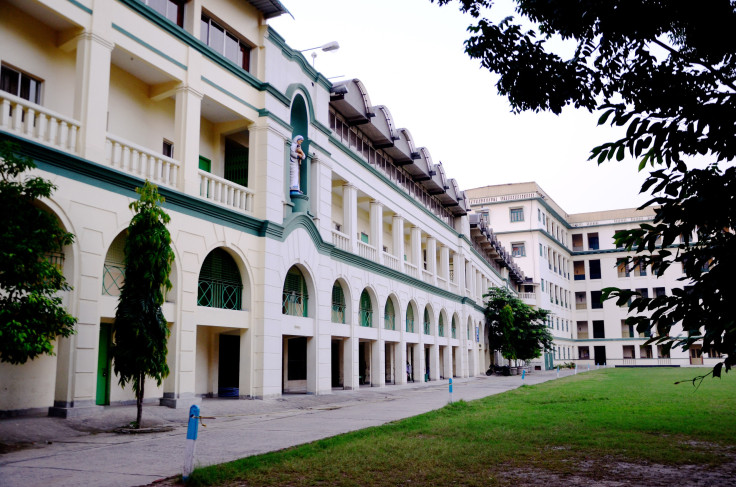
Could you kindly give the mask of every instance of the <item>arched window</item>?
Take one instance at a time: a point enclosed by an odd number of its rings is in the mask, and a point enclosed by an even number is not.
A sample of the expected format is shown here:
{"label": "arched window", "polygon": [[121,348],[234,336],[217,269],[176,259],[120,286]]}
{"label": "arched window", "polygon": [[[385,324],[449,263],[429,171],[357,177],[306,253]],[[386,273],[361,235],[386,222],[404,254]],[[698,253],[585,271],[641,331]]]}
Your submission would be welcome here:
{"label": "arched window", "polygon": [[306,281],[302,273],[298,268],[294,266],[287,273],[284,283],[282,298],[282,314],[294,316],[308,317],[308,294],[306,286]]}
{"label": "arched window", "polygon": [[360,325],[367,327],[373,327],[373,321],[372,303],[368,293],[365,289],[361,294],[360,301],[360,306],[359,310],[360,318]]}
{"label": "arched window", "polygon": [[451,338],[455,339],[456,338],[456,320],[455,316],[453,316],[451,326]]}
{"label": "arched window", "polygon": [[385,329],[395,330],[395,315],[393,303],[391,299],[392,298],[388,298],[386,302],[384,313],[384,325]]}
{"label": "arched window", "polygon": [[444,321],[443,316],[441,313],[439,317],[439,321],[438,330],[439,336],[444,336]]}
{"label": "arched window", "polygon": [[346,310],[346,304],[343,290],[340,284],[336,280],[332,290],[332,307],[331,320],[332,322],[345,324]]}
{"label": "arched window", "polygon": [[414,331],[414,317],[413,308],[411,304],[409,304],[407,308],[406,319],[406,331],[409,332],[413,333]]}
{"label": "arched window", "polygon": [[214,249],[205,259],[199,274],[197,305],[200,306],[234,310],[242,310],[242,294],[243,288],[240,273],[234,260],[224,249]]}
{"label": "arched window", "polygon": [[430,328],[429,313],[427,308],[425,308],[424,315],[424,324],[423,322],[424,328],[424,334],[429,335],[430,333]]}
{"label": "arched window", "polygon": [[127,232],[122,232],[115,238],[110,246],[106,255],[103,270],[102,291],[102,295],[119,296],[124,282],[125,270],[125,254],[124,250],[126,241]]}

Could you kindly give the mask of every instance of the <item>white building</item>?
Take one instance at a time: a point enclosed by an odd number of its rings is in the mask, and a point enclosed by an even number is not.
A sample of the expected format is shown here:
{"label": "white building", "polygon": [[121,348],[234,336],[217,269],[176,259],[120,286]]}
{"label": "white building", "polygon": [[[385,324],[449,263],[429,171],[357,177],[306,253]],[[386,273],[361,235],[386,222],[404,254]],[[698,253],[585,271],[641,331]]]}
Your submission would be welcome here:
{"label": "white building", "polygon": [[[83,414],[96,406],[132,401],[132,392],[118,387],[107,350],[120,287],[124,279],[123,246],[136,188],[149,178],[165,198],[176,259],[164,311],[171,328],[168,357],[171,372],[161,387],[146,384],[147,399],[182,408],[204,395],[261,398],[292,392],[329,393],[335,388],[383,387],[407,382],[407,363],[416,380],[472,376],[484,372],[489,359],[483,340],[482,294],[490,285],[517,288],[526,279],[506,250],[469,226],[465,196],[424,147],[416,147],[408,130],[396,126],[387,107],[373,105],[359,80],[332,85],[268,26],[267,19],[287,12],[277,0],[0,0],[0,109],[0,139],[13,141],[59,189],[44,204],[77,239],[63,253],[63,271],[73,290],[62,297],[77,321],[76,334],[55,344],[55,356],[44,356],[18,367],[0,363],[0,415],[50,411],[58,415]],[[288,186],[290,144],[295,135],[304,135],[307,158],[300,171],[301,194],[291,195]]]}
{"label": "white building", "polygon": [[680,266],[672,266],[660,277],[653,276],[649,268],[639,266],[628,270],[620,261],[628,253],[615,247],[613,235],[618,231],[636,228],[643,222],[654,220],[654,209],[648,208],[643,210],[623,209],[569,215],[534,182],[486,186],[465,191],[472,211],[470,218],[471,227],[483,228],[510,250],[527,278],[520,295],[526,303],[552,311],[549,326],[555,338],[554,352],[544,356],[544,368],[551,368],[558,362],[575,362],[584,367],[597,364],[650,366],[661,365],[714,365],[720,360],[698,346],[692,347],[689,354],[678,348],[666,354],[661,345],[644,345],[648,338],[624,323],[628,313],[628,306],[618,307],[613,299],[601,302],[601,290],[608,287],[636,290],[649,297],[663,293],[670,294],[673,288],[683,288],[683,281],[678,280],[684,275]]}

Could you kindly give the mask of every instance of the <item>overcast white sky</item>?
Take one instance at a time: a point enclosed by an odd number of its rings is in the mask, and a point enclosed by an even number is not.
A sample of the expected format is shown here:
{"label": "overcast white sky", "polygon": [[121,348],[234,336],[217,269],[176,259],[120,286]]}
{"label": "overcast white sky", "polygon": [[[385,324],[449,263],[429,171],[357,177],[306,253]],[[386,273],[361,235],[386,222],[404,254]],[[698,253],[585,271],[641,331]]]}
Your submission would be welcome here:
{"label": "overcast white sky", "polygon": [[608,162],[600,166],[587,160],[591,147],[616,138],[613,128],[595,126],[599,115],[568,109],[561,115],[527,113],[513,115],[507,100],[496,93],[495,77],[464,53],[463,41],[470,35],[465,30],[474,20],[460,13],[454,4],[442,8],[425,0],[282,0],[295,18],[285,15],[268,22],[295,49],[306,49],[337,40],[341,47],[338,51],[318,53],[315,67],[333,82],[357,77],[364,83],[373,105],[387,105],[398,127],[406,127],[411,133],[417,147],[427,147],[435,163],[442,161],[447,176],[456,179],[461,189],[496,184],[536,181],[568,213],[635,207],[647,200],[637,193],[645,175],[637,173],[637,161]]}

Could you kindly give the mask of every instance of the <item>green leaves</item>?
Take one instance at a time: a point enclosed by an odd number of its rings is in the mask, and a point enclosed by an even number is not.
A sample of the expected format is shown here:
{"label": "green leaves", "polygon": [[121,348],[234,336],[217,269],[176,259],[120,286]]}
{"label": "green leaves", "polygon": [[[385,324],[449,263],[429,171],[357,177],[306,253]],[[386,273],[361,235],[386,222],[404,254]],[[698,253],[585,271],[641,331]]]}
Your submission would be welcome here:
{"label": "green leaves", "polygon": [[53,354],[53,343],[59,336],[67,337],[75,332],[76,319],[67,313],[58,292],[71,290],[63,275],[64,249],[73,242],[74,236],[64,230],[56,216],[43,208],[41,199],[50,196],[55,188],[50,182],[39,177],[23,177],[23,173],[35,167],[31,159],[18,155],[18,147],[4,141],[0,146],[0,206],[3,212],[3,224],[0,228],[0,324],[0,361],[15,364],[22,364],[44,354]]}

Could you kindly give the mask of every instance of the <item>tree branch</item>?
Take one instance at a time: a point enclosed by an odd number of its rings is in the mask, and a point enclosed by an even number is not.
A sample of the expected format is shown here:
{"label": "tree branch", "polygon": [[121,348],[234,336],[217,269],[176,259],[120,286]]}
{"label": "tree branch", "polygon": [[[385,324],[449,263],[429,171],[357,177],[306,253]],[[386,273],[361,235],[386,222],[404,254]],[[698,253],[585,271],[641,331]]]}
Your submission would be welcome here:
{"label": "tree branch", "polygon": [[674,55],[692,64],[700,65],[708,70],[713,74],[725,85],[735,92],[736,92],[736,85],[734,85],[733,81],[725,78],[722,74],[711,65],[702,61],[692,58],[681,53],[681,52],[662,42],[657,39],[651,41]]}

